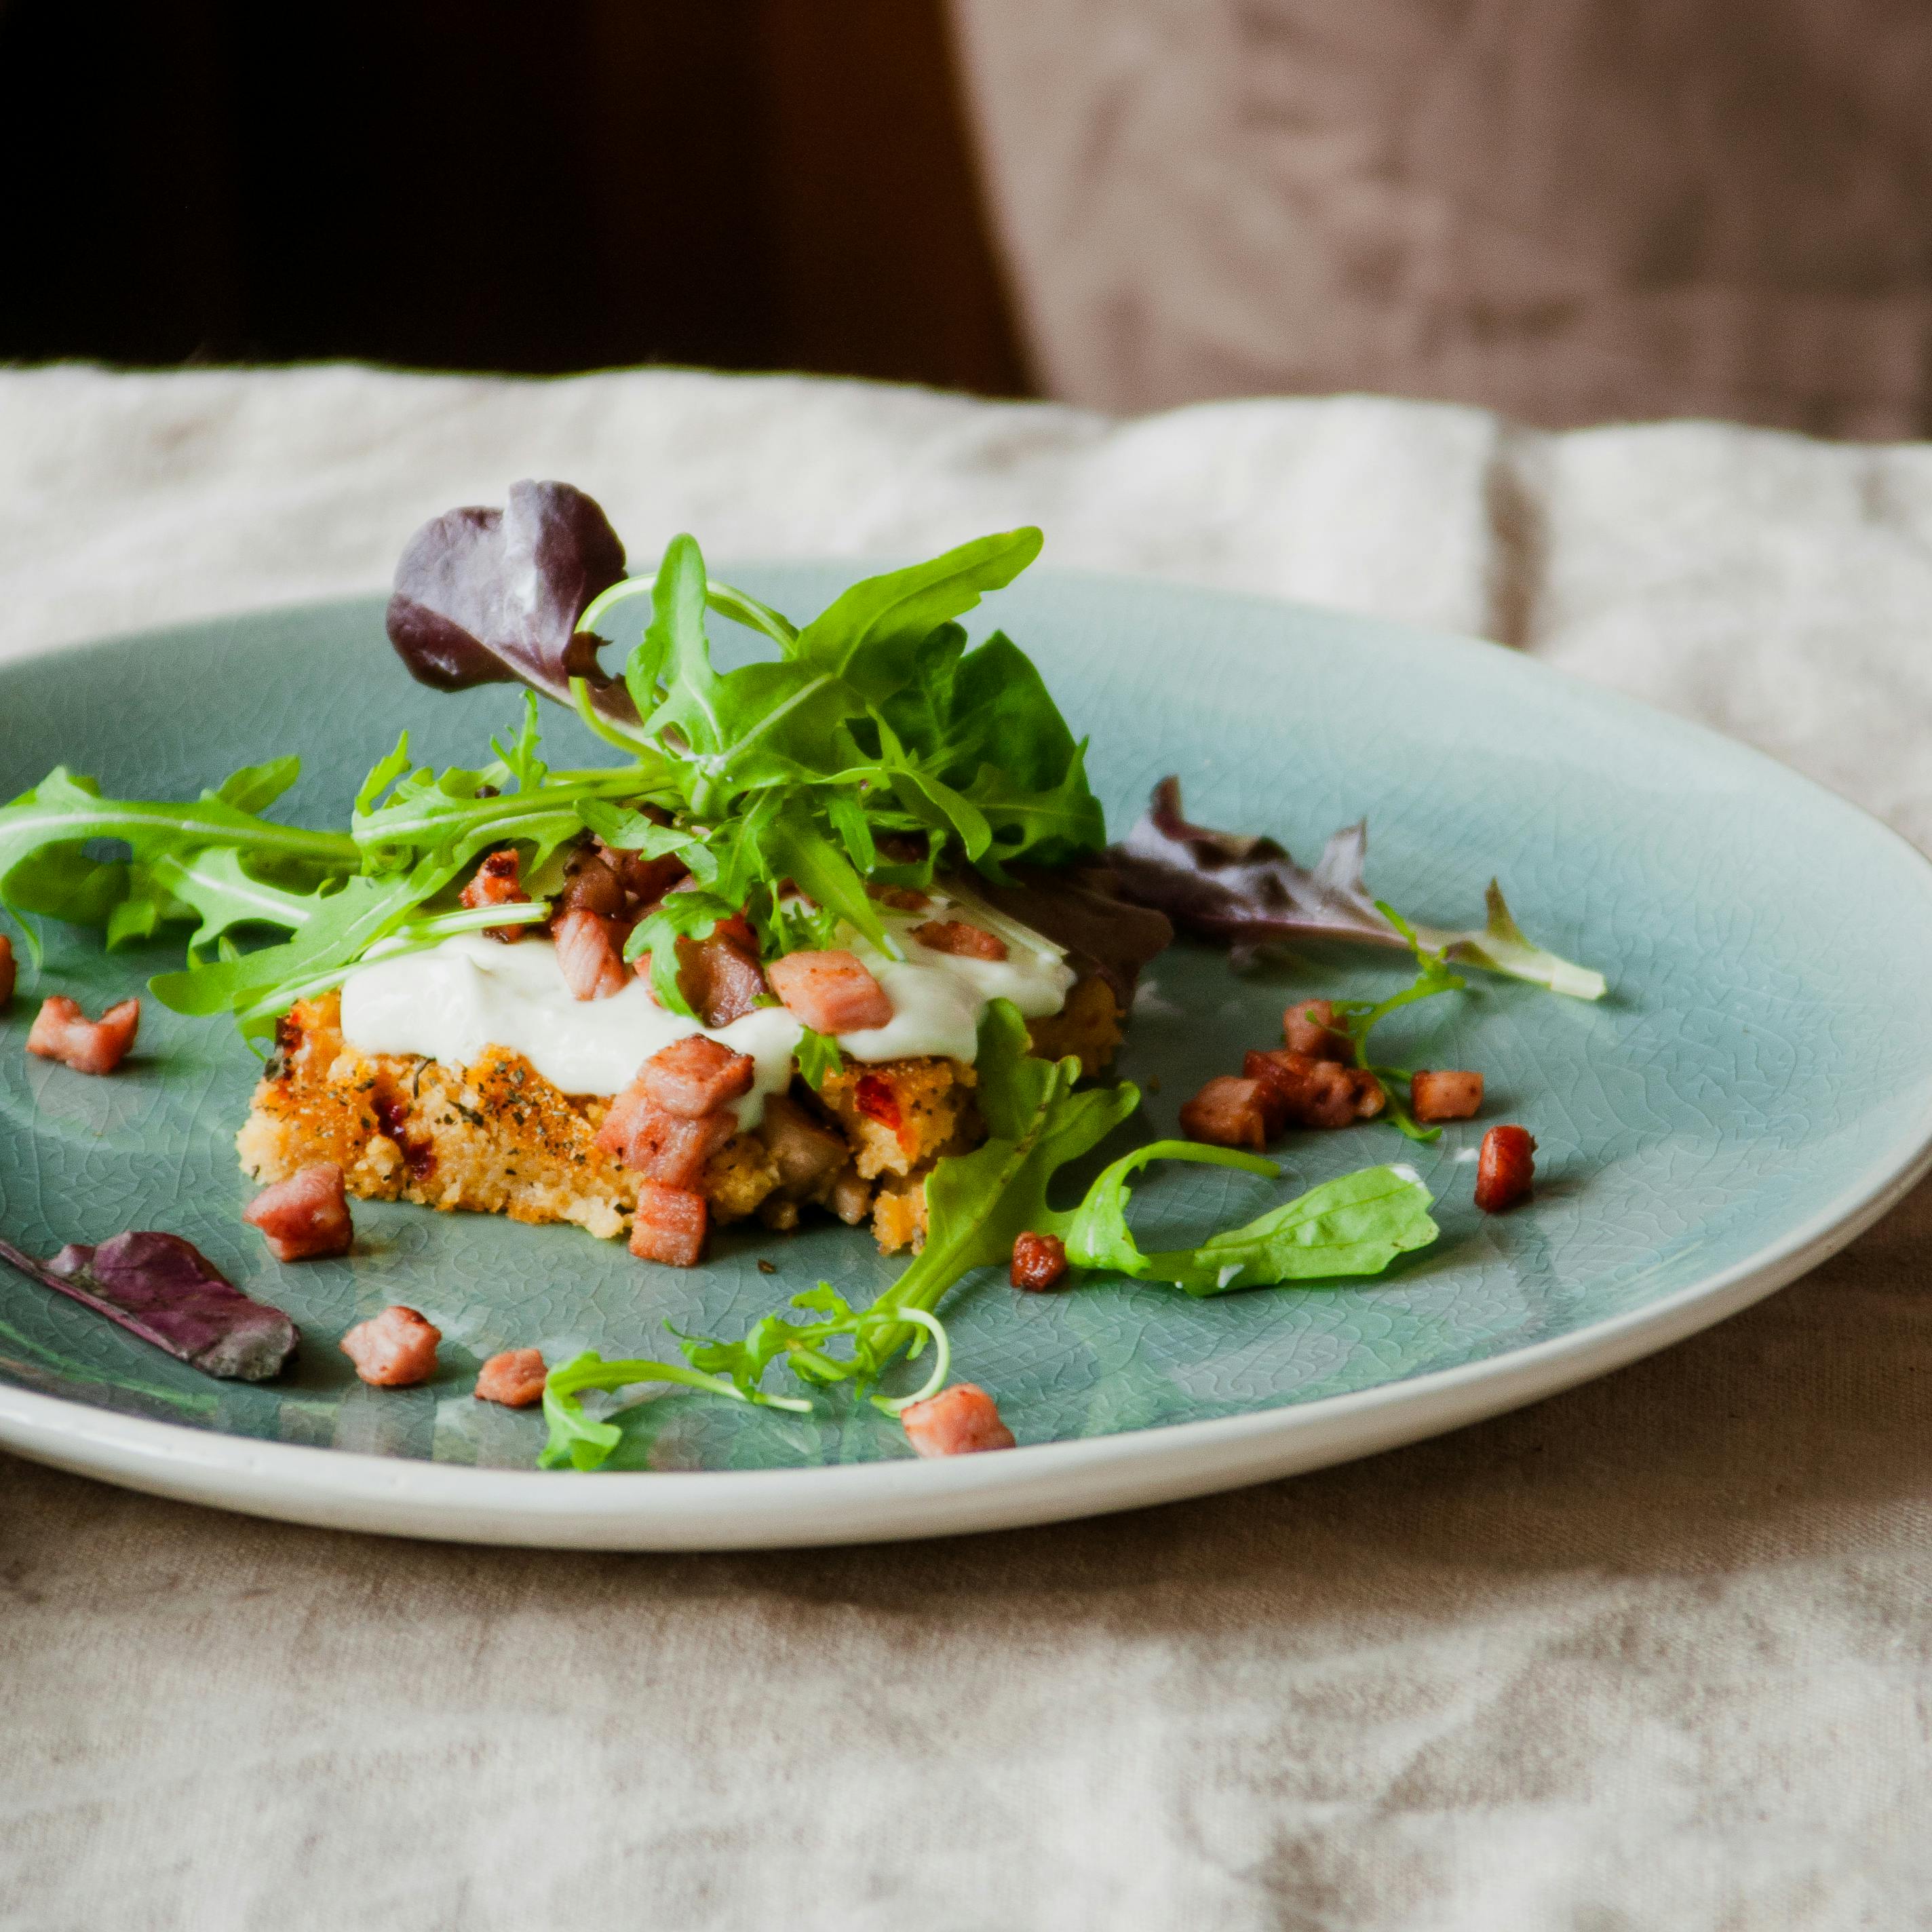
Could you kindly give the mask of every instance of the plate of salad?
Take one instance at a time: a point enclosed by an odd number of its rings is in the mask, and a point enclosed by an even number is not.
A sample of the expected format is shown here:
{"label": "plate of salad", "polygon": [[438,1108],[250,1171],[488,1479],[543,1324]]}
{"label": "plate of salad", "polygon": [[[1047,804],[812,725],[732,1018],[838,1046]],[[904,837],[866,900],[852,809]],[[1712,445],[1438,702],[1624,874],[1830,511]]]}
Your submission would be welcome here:
{"label": "plate of salad", "polygon": [[607,1547],[751,1546],[945,1533],[1078,1516],[1282,1475],[1415,1438],[1550,1394],[1703,1328],[1794,1278],[1881,1214],[1932,1163],[1932,1038],[1915,974],[1932,946],[1932,872],[1876,822],[1756,754],[1477,642],[1276,602],[1035,568],[1040,531],[999,532],[911,565],[719,563],[682,533],[632,556],[597,504],[566,483],[523,482],[409,536],[389,596],[268,612],[64,650],[0,668],[0,1444],[148,1490],[298,1520],[466,1540]]}

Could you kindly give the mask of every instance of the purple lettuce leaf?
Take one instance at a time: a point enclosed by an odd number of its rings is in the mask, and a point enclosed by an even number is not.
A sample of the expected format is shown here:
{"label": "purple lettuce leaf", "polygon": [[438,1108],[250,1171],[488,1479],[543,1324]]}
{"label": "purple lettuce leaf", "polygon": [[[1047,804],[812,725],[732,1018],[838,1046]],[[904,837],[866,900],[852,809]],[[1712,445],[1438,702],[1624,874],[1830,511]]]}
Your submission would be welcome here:
{"label": "purple lettuce leaf", "polygon": [[568,484],[525,480],[510,485],[505,508],[459,507],[428,523],[411,538],[399,562],[385,623],[392,644],[415,678],[440,690],[454,691],[488,682],[524,682],[568,706],[572,676],[586,680],[592,705],[608,716],[634,724],[638,715],[626,686],[603,671],[596,656],[603,640],[576,627],[589,604],[625,576],[626,551],[599,505]]}
{"label": "purple lettuce leaf", "polygon": [[1568,997],[1593,1000],[1604,998],[1607,985],[1602,974],[1541,948],[1520,932],[1495,880],[1486,888],[1484,922],[1460,930],[1414,923],[1406,935],[1367,889],[1363,876],[1367,845],[1365,820],[1334,833],[1312,869],[1298,866],[1284,848],[1268,837],[1231,833],[1191,824],[1184,817],[1179,781],[1172,776],[1156,786],[1148,811],[1106,856],[1126,896],[1164,912],[1183,928],[1228,943],[1238,956],[1275,942],[1298,938],[1352,940],[1402,950],[1414,944],[1444,958],[1539,985]]}
{"label": "purple lettuce leaf", "polygon": [[1365,820],[1334,833],[1313,869],[1303,868],[1271,837],[1229,833],[1189,824],[1184,816],[1179,779],[1169,776],[1155,788],[1148,810],[1107,856],[1123,890],[1129,897],[1162,911],[1184,928],[1249,948],[1294,937],[1353,939],[1406,950],[1408,942],[1379,910],[1363,880],[1367,842]]}
{"label": "purple lettuce leaf", "polygon": [[117,1235],[94,1246],[70,1244],[43,1262],[0,1240],[0,1256],[24,1274],[92,1309],[174,1357],[212,1376],[250,1382],[270,1378],[284,1369],[298,1345],[297,1330],[286,1314],[243,1295],[187,1240],[163,1232],[134,1232]]}

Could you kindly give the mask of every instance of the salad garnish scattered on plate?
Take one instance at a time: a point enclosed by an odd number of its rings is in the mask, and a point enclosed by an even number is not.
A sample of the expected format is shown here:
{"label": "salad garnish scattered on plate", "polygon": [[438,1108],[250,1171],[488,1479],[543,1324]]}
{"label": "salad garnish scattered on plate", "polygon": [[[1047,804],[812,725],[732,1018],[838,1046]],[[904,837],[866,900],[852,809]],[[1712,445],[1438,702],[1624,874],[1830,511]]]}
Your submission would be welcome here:
{"label": "salad garnish scattered on plate", "polygon": [[[919,1454],[1011,1447],[992,1394],[956,1381],[940,1304],[970,1271],[1002,1266],[1020,1292],[1054,1292],[1097,1275],[1168,1285],[1192,1296],[1374,1274],[1437,1238],[1429,1189],[1400,1162],[1344,1174],[1183,1250],[1144,1250],[1127,1220],[1134,1180],[1154,1161],[1208,1163],[1277,1178],[1264,1149],[1282,1132],[1379,1119],[1420,1140],[1481,1108],[1480,1072],[1387,1065],[1371,1040],[1392,1012],[1461,988],[1474,967],[1594,1000],[1604,980],[1526,939],[1493,883],[1482,925],[1458,932],[1416,926],[1366,888],[1365,826],[1338,832],[1311,870],[1271,840],[1190,824],[1174,777],[1112,848],[1086,756],[1030,659],[1000,632],[971,648],[959,620],[1034,560],[1040,532],[1016,530],[855,584],[804,625],[709,574],[696,542],[677,536],[650,574],[627,578],[624,548],[597,504],[567,484],[524,482],[496,508],[453,510],[418,532],[400,562],[386,629],[411,674],[439,690],[522,684],[521,712],[473,768],[419,765],[404,734],[370,769],[342,829],[311,831],[270,815],[300,771],[293,755],[242,770],[190,802],[117,800],[62,766],[0,811],[0,902],[37,951],[33,914],[100,928],[109,950],[184,928],[187,959],[149,988],[176,1012],[230,1016],[267,1059],[237,1147],[260,1192],[247,1212],[279,1262],[347,1252],[356,1198],[574,1223],[654,1265],[700,1265],[714,1228],[752,1220],[777,1232],[829,1213],[912,1258],[884,1293],[856,1307],[826,1282],[734,1337],[678,1335],[675,1360],[577,1358],[550,1369],[529,1348],[485,1364],[478,1397],[546,1411],[545,1466],[598,1467],[620,1434],[584,1396],[661,1382],[794,1411],[842,1382],[900,1419]],[[1184,1138],[1150,1140],[1110,1161],[1070,1208],[1049,1204],[1054,1177],[1126,1129],[1141,1102],[1132,1082],[1108,1080],[1142,970],[1178,926],[1246,955],[1282,940],[1336,938],[1411,952],[1415,979],[1388,1000],[1297,1001],[1237,1072],[1213,1071],[1180,1113]],[[286,1318],[241,1294],[178,1236],[140,1231],[43,1260],[0,1245],[0,1258],[213,1375],[277,1373],[295,1345]],[[40,1005],[26,1048],[82,1075],[111,1075],[136,1036],[137,997],[94,1018],[56,993]],[[434,1372],[440,1332],[419,1310],[396,1305],[342,1338],[365,1382],[409,1387]],[[1498,1212],[1529,1192],[1534,1141],[1507,1123],[1484,1140],[1477,1202]],[[538,696],[568,707],[615,756],[592,767],[553,767],[543,756]],[[714,616],[757,633],[766,655],[720,670],[708,634]],[[629,604],[643,625],[618,676],[602,659]],[[922,1387],[883,1392],[899,1358],[925,1360]],[[14,948],[0,935],[0,1008],[14,992]]]}

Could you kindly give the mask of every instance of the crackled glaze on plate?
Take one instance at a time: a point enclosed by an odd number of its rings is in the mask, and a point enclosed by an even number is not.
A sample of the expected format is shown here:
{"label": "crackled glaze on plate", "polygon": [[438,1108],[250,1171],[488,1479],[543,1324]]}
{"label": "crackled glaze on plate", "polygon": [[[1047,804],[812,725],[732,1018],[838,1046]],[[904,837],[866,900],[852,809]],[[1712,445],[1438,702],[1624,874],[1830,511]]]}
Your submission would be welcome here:
{"label": "crackled glaze on plate", "polygon": [[[1148,1240],[1163,1246],[1370,1160],[1409,1157],[1440,1198],[1441,1244],[1376,1282],[1192,1300],[1169,1290],[1102,1281],[1057,1297],[1018,1297],[990,1274],[957,1290],[948,1312],[960,1372],[992,1387],[1027,1452],[945,1466],[910,1464],[896,1426],[837,1400],[806,1419],[671,1393],[634,1412],[614,1474],[532,1475],[542,1423],[472,1400],[476,1366],[501,1347],[662,1354],[664,1326],[727,1333],[823,1277],[859,1300],[897,1270],[848,1229],[726,1232],[701,1270],[658,1269],[572,1230],[358,1203],[358,1247],[345,1261],[278,1266],[238,1217],[249,1192],[232,1149],[256,1068],[230,1028],[146,1007],[137,1054],[113,1079],[87,1079],[21,1050],[36,996],[60,990],[94,1008],[177,956],[167,947],[104,956],[94,936],[50,926],[46,964],[0,1024],[0,1234],[34,1252],[138,1226],[173,1229],[302,1327],[296,1370],[272,1388],[214,1384],[0,1270],[0,1442],[117,1480],[305,1520],[488,1540],[685,1547],[928,1533],[1082,1514],[1286,1472],[1445,1427],[1615,1366],[1743,1305],[1830,1252],[1923,1170],[1932,1120],[1932,1029],[1916,982],[1932,943],[1932,874],[1911,849],[1856,811],[1757,755],[1481,645],[1353,617],[1168,586],[1042,574],[987,607],[1033,653],[1092,752],[1091,772],[1117,828],[1170,770],[1205,823],[1272,829],[1306,856],[1336,824],[1368,814],[1372,887],[1430,924],[1468,922],[1493,872],[1533,936],[1610,974],[1612,997],[1590,1007],[1490,977],[1390,1028],[1391,1058],[1486,1071],[1489,1120],[1521,1120],[1540,1144],[1535,1204],[1492,1220],[1470,1204],[1477,1123],[1416,1150],[1378,1127],[1288,1140],[1280,1184],[1201,1168],[1160,1171],[1136,1196]],[[63,761],[124,796],[187,795],[239,765],[298,748],[305,774],[284,808],[313,824],[339,823],[360,776],[406,723],[419,757],[468,764],[520,700],[506,687],[443,698],[412,685],[389,654],[376,599],[210,623],[16,664],[0,672],[0,796]],[[1123,1067],[1148,1090],[1142,1130],[1165,1132],[1198,1081],[1274,1036],[1288,995],[1384,992],[1406,976],[1388,956],[1313,946],[1238,976],[1222,955],[1184,944],[1149,972]],[[409,1392],[364,1388],[334,1344],[350,1324],[395,1300],[422,1309],[446,1336],[436,1379]],[[788,565],[721,573],[798,614],[819,607],[853,574],[848,566]],[[597,758],[572,719],[546,716],[558,762]]]}

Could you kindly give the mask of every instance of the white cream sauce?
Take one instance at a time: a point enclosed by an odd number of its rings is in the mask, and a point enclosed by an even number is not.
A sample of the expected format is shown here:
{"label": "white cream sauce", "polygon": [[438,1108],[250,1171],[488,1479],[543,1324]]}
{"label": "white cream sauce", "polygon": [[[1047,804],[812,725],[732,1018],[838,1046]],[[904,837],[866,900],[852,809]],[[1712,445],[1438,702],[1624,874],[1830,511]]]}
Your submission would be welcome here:
{"label": "white cream sauce", "polygon": [[[767,1096],[786,1087],[802,1026],[783,1006],[760,1009],[721,1029],[709,1029],[657,1005],[646,982],[634,979],[613,998],[579,1002],[565,984],[550,941],[533,937],[508,946],[476,934],[454,937],[430,950],[373,962],[351,974],[342,987],[342,1034],[363,1052],[425,1056],[455,1066],[468,1066],[490,1046],[521,1053],[546,1079],[568,1094],[611,1096],[628,1086],[645,1060],[678,1038],[701,1031],[755,1060],[754,1086],[735,1108],[742,1127],[756,1126]],[[911,928],[929,919],[980,918],[980,909],[935,897],[930,908],[914,914],[880,909],[882,919],[908,956],[897,962],[848,929],[839,940],[878,976],[893,1005],[894,1017],[886,1025],[839,1036],[841,1050],[861,1063],[930,1054],[974,1060],[980,1018],[992,999],[1006,998],[1030,1018],[1059,1011],[1076,976],[1052,943],[1007,920],[999,925],[1010,951],[1006,961],[987,961],[935,952],[910,938]]]}

